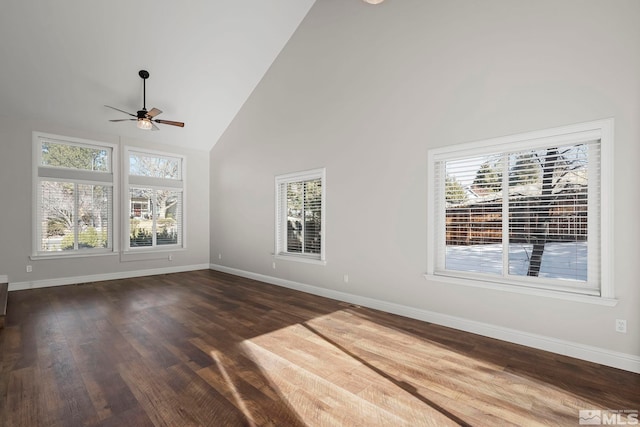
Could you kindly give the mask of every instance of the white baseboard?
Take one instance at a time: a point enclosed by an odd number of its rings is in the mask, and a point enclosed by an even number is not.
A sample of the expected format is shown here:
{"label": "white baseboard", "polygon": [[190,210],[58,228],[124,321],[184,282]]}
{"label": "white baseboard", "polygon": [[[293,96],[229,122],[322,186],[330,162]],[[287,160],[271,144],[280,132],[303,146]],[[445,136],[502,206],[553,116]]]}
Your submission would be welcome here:
{"label": "white baseboard", "polygon": [[256,280],[316,295],[334,299],[371,308],[480,335],[592,362],[640,374],[640,357],[638,356],[554,338],[489,324],[398,304],[328,289],[288,280],[219,265],[211,264],[210,269]]}
{"label": "white baseboard", "polygon": [[209,269],[209,264],[199,264],[195,265],[181,266],[141,270],[127,271],[112,273],[68,277],[53,279],[49,279],[21,282],[9,282],[9,291],[13,291],[40,288],[92,282],[104,281],[155,275]]}

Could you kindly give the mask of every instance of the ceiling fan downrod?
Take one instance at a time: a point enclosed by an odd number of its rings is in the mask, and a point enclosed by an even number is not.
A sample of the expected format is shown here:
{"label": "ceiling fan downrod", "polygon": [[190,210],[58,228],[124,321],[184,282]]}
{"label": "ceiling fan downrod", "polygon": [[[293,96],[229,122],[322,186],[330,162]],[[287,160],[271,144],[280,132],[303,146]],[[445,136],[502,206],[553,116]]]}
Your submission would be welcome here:
{"label": "ceiling fan downrod", "polygon": [[147,112],[146,107],[146,79],[149,78],[149,72],[145,70],[140,70],[138,74],[143,80],[143,111]]}

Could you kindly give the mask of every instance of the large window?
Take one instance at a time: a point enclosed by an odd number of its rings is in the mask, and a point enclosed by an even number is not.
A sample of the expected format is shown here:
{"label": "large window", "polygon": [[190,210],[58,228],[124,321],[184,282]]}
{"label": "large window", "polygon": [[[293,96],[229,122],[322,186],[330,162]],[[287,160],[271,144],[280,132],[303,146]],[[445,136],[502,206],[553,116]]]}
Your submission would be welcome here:
{"label": "large window", "polygon": [[154,249],[184,247],[184,239],[183,207],[184,199],[184,158],[168,154],[127,149],[126,154],[127,174],[126,178],[127,196],[126,211],[128,227],[127,240],[129,249],[142,248]]}
{"label": "large window", "polygon": [[429,274],[460,279],[468,284],[493,283],[595,296],[612,297],[613,289],[607,275],[609,205],[607,195],[611,173],[609,166],[611,160],[613,121],[598,121],[579,125],[461,145],[430,151],[430,245]]}
{"label": "large window", "polygon": [[35,132],[34,137],[34,207],[34,255],[66,255],[113,252],[113,234],[114,166],[113,162],[115,146],[103,143]]}
{"label": "large window", "polygon": [[309,171],[277,176],[275,180],[276,188],[276,255],[287,256],[291,259],[324,261],[324,209],[325,205],[324,201],[325,173],[324,169]]}

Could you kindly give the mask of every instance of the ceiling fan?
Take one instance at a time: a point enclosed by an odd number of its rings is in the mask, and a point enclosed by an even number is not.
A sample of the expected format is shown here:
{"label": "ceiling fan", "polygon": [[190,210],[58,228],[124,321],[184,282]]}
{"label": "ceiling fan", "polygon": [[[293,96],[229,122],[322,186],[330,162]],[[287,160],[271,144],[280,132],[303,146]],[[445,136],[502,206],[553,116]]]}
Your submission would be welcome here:
{"label": "ceiling fan", "polygon": [[118,119],[110,120],[111,122],[132,121],[137,121],[137,127],[144,130],[159,130],[155,123],[165,124],[174,126],[183,127],[186,125],[182,122],[158,119],[154,118],[158,115],[162,113],[162,111],[156,108],[152,108],[149,112],[146,108],[146,79],[149,78],[149,72],[145,70],[140,70],[138,74],[143,80],[143,108],[136,113],[138,114],[133,114],[117,108],[106,105],[104,106],[126,114],[136,118],[130,119]]}

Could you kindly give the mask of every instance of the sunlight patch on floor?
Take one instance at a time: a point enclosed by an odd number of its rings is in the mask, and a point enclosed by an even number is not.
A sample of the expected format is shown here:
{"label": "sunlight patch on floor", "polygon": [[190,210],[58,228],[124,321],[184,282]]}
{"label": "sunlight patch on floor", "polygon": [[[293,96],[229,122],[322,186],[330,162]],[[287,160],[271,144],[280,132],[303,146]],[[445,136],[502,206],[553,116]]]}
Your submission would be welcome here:
{"label": "sunlight patch on floor", "polygon": [[210,354],[216,365],[218,369],[222,375],[233,397],[236,407],[240,409],[245,416],[249,426],[254,427],[257,425],[254,420],[251,413],[245,403],[244,400],[238,391],[234,383],[220,359],[215,351],[211,351]]}
{"label": "sunlight patch on floor", "polygon": [[503,370],[481,355],[468,356],[458,349],[465,343],[450,345],[403,332],[368,319],[366,315],[347,309],[322,316],[244,341],[241,345],[243,349],[300,419],[310,426],[337,425],[409,425],[413,426],[473,424],[487,417],[496,417],[520,424],[532,425],[532,411],[540,408],[572,417],[590,404],[577,396],[542,381]]}

